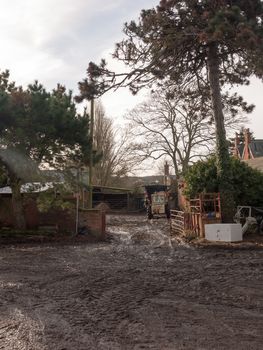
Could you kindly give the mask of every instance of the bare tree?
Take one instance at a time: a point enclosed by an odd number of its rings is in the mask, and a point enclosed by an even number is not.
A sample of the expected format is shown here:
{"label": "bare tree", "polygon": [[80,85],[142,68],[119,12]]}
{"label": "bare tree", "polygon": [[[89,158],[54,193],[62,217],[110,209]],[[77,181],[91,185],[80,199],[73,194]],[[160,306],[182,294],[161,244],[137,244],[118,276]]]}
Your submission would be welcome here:
{"label": "bare tree", "polygon": [[[133,135],[136,141],[133,142],[133,148],[141,158],[143,160],[149,158],[158,159],[168,156],[173,164],[174,170],[177,177],[187,169],[195,160],[208,155],[215,149],[215,132],[211,107],[203,95],[201,98],[199,92],[194,90],[182,91],[178,91],[169,87],[169,90],[159,89],[153,93],[149,100],[139,105],[129,113],[128,118],[133,126]],[[241,108],[243,101],[237,100],[239,97],[235,95],[225,95],[226,125],[227,129],[233,129],[237,130],[246,120],[243,114],[238,113],[243,108],[247,107],[246,104]]]}
{"label": "bare tree", "polygon": [[125,176],[134,170],[137,164],[137,160],[135,159],[130,146],[129,139],[130,131],[126,128],[114,127],[112,119],[108,118],[101,103],[100,102],[96,104],[95,112],[94,135],[94,149],[101,154],[101,158],[94,168],[94,176],[93,183],[98,185],[105,186],[116,184],[117,179]]}

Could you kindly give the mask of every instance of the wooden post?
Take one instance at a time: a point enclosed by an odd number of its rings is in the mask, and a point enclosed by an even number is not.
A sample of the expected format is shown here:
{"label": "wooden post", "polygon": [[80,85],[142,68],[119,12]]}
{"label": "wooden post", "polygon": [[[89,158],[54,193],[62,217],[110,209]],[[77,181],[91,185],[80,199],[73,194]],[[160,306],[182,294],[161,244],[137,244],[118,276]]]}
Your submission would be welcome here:
{"label": "wooden post", "polygon": [[90,106],[90,130],[89,136],[90,134],[91,143],[89,155],[89,180],[88,199],[88,208],[91,209],[92,209],[92,200],[93,202],[92,194],[93,188],[92,183],[93,165],[93,136],[94,118],[94,99],[91,99]]}

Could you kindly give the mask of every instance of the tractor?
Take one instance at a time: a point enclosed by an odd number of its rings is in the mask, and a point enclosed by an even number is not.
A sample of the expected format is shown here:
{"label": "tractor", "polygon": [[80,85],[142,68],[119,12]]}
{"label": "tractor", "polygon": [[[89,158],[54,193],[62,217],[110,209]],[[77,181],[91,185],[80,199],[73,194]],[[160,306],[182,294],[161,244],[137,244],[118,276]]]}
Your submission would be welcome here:
{"label": "tractor", "polygon": [[147,218],[150,219],[162,217],[166,217],[168,219],[170,218],[169,199],[168,186],[164,185],[156,184],[152,185],[145,185],[145,196],[144,203],[147,210]]}

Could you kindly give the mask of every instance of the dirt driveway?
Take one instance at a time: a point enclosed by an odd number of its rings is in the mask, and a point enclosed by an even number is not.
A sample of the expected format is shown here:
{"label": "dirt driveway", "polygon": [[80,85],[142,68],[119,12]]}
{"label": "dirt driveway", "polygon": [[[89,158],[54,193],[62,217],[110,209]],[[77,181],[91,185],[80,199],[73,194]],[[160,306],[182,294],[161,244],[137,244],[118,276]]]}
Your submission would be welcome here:
{"label": "dirt driveway", "polygon": [[168,236],[168,225],[163,219],[148,224],[144,218],[127,216],[109,218],[108,230],[111,238],[107,243],[72,245],[30,245],[4,246],[0,248],[0,349],[11,350],[61,350],[160,349],[169,350],[188,349],[263,349],[263,250],[243,249],[209,249],[172,245]]}

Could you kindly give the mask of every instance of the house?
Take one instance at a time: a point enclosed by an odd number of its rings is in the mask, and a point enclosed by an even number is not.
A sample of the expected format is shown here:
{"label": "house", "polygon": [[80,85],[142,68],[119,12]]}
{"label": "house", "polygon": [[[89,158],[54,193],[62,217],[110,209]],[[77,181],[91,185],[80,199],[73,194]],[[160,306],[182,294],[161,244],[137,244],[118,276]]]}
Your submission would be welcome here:
{"label": "house", "polygon": [[234,146],[232,150],[233,155],[241,160],[248,161],[246,160],[253,159],[263,157],[263,139],[253,139],[252,134],[249,129],[244,129],[239,135],[237,132],[234,141]]}
{"label": "house", "polygon": [[263,172],[263,157],[257,157],[259,158],[249,159],[245,161],[249,166],[262,172]]}

